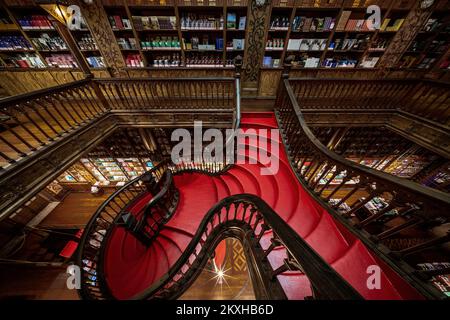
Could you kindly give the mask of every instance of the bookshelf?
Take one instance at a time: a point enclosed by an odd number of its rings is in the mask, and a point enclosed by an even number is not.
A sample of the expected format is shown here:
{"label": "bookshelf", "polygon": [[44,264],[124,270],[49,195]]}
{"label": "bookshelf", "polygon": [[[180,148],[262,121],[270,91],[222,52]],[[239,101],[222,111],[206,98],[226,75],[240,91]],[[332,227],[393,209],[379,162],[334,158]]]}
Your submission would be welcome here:
{"label": "bookshelf", "polygon": [[385,52],[396,32],[400,30],[412,6],[412,2],[404,2],[400,4],[394,2],[380,1],[382,18],[380,29],[371,29],[367,19],[366,8],[360,1],[334,1],[327,3],[321,3],[324,1],[278,1],[282,6],[272,6],[271,20],[267,32],[266,52],[262,63],[264,68],[278,69],[287,56],[294,56],[293,62],[294,68],[301,69],[314,68],[318,69],[339,68],[375,68],[378,61]]}
{"label": "bookshelf", "polygon": [[18,68],[22,69],[35,68],[43,68],[47,67],[45,60],[40,54],[29,37],[19,25],[10,11],[3,7],[0,7],[0,63],[3,68]]}
{"label": "bookshelf", "polygon": [[107,68],[105,61],[100,52],[99,48],[92,35],[90,30],[83,17],[81,17],[80,26],[76,28],[68,28],[77,45],[78,49],[81,53],[83,57],[86,61],[90,69],[96,70],[103,69]]}
{"label": "bookshelf", "polygon": [[64,37],[60,34],[55,26],[56,22],[54,18],[49,15],[45,10],[40,7],[14,7],[11,11],[14,19],[22,31],[26,39],[32,44],[36,57],[40,58],[42,63],[38,66],[42,68],[78,69],[79,65],[71,51]]}
{"label": "bookshelf", "polygon": [[221,1],[200,3],[188,1],[172,1],[143,3],[138,1],[131,1],[126,4],[115,1],[104,1],[104,6],[111,26],[128,68],[144,69],[152,69],[175,68],[179,69],[202,68],[225,68],[233,66],[233,60],[238,54],[242,55],[245,49],[247,8],[246,1],[229,1],[225,3]]}
{"label": "bookshelf", "polygon": [[446,56],[450,46],[450,16],[449,18],[450,9],[438,10],[434,11],[421,30],[417,35],[405,53],[404,53],[397,66],[398,68],[417,69],[431,69],[440,62],[439,67],[441,69],[448,69],[448,60],[441,58]]}

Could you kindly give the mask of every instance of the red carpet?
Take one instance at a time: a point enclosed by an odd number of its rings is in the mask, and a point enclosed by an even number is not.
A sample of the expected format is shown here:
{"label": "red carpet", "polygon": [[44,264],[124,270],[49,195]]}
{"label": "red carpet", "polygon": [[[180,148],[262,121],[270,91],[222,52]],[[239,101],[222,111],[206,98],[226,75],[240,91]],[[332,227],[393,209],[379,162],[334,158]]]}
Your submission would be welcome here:
{"label": "red carpet", "polygon": [[[175,177],[175,183],[180,192],[180,202],[177,211],[153,245],[147,250],[132,236],[126,234],[123,229],[116,228],[113,232],[105,253],[105,269],[107,282],[114,296],[119,299],[127,299],[147,288],[158,280],[180,256],[198,227],[205,213],[220,200],[233,194],[248,193],[262,197],[302,237],[356,289],[367,299],[421,299],[420,295],[365,247],[362,243],[329,215],[302,187],[291,170],[283,147],[278,138],[271,142],[279,144],[280,156],[280,170],[276,176],[262,176],[260,172],[263,164],[247,165],[238,165],[223,175],[216,177],[200,174],[183,174]],[[308,278],[299,273],[286,272],[278,277],[289,299],[301,299],[311,294]],[[242,128],[264,129],[278,127],[273,113],[243,114]],[[381,290],[369,290],[366,284],[368,276],[366,270],[371,265],[379,265],[382,269]],[[285,256],[284,252],[275,250],[268,257],[274,269],[281,265]],[[149,196],[133,205],[132,212],[138,212]],[[261,240],[262,248],[268,248],[268,235]],[[247,157],[256,158],[255,151],[249,151]]]}

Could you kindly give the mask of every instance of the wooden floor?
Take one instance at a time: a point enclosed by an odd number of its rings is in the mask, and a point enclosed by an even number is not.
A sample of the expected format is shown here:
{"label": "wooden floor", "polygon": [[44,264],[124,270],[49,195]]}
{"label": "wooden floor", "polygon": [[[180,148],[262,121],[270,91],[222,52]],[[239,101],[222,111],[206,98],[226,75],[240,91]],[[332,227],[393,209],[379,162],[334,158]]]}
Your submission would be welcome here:
{"label": "wooden floor", "polygon": [[255,300],[255,296],[251,280],[248,271],[247,264],[243,255],[243,248],[241,243],[237,240],[231,239],[227,239],[227,254],[224,263],[225,276],[222,282],[217,281],[217,276],[212,263],[208,263],[200,275],[189,289],[181,296],[180,300]]}
{"label": "wooden floor", "polygon": [[53,268],[14,266],[0,266],[0,300],[10,299],[31,300],[79,300],[76,290],[69,290],[66,285],[67,275],[64,268]]}
{"label": "wooden floor", "polygon": [[[64,268],[50,268],[19,266],[0,266],[0,300],[15,299],[48,300],[79,300],[76,290],[68,290],[66,283],[68,275]],[[224,264],[226,272],[225,280],[223,284],[216,283],[215,273],[211,272],[212,268],[212,264],[208,264],[197,280],[194,283],[182,296],[180,300],[254,300],[255,298],[251,281],[249,276],[246,262],[242,255],[243,251],[242,245],[236,240],[230,240],[229,247],[231,254],[227,254]]]}
{"label": "wooden floor", "polygon": [[79,192],[81,193],[71,193],[65,198],[63,202],[56,207],[40,224],[41,227],[58,228],[83,228],[88,222],[97,209],[111,194],[111,192],[105,192],[105,194],[101,196],[94,196],[89,193]]}

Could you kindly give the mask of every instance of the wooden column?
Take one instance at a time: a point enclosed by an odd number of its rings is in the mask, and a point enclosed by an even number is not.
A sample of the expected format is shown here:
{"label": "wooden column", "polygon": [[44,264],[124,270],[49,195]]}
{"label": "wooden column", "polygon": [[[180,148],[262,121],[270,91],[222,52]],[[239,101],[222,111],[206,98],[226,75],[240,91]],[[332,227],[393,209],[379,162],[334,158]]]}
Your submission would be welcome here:
{"label": "wooden column", "polygon": [[250,84],[257,85],[259,80],[259,73],[265,51],[266,39],[266,31],[270,22],[271,2],[266,0],[264,4],[258,7],[256,0],[249,0],[249,4],[247,17],[248,21],[248,29],[246,39],[244,68],[242,76],[244,85],[246,87]]}
{"label": "wooden column", "polygon": [[84,1],[78,0],[76,2],[80,8],[81,12],[102,55],[110,69],[110,72],[113,77],[127,77],[127,74],[124,69],[126,66],[120,49],[118,45],[113,32],[109,23],[107,15],[100,0],[95,0],[90,4],[86,4]]}

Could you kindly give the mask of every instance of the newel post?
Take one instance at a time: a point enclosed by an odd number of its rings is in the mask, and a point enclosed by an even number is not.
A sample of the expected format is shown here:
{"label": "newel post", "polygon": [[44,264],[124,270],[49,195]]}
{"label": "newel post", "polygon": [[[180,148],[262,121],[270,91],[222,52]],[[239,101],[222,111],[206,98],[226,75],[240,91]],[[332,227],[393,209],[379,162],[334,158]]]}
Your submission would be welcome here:
{"label": "newel post", "polygon": [[280,79],[277,92],[277,96],[275,104],[275,108],[278,109],[282,104],[283,95],[285,95],[285,86],[284,82],[289,79],[289,75],[292,67],[292,61],[296,58],[292,55],[290,55],[284,61],[282,74]]}
{"label": "newel post", "polygon": [[243,63],[243,59],[241,55],[239,55],[234,59],[235,73],[235,78],[241,78],[241,74]]}
{"label": "newel post", "polygon": [[240,103],[241,97],[241,74],[243,63],[243,59],[241,55],[239,55],[235,58],[234,62],[235,68],[235,88],[234,93],[235,101],[234,117],[236,122],[234,127],[239,126],[240,121],[241,107]]}

